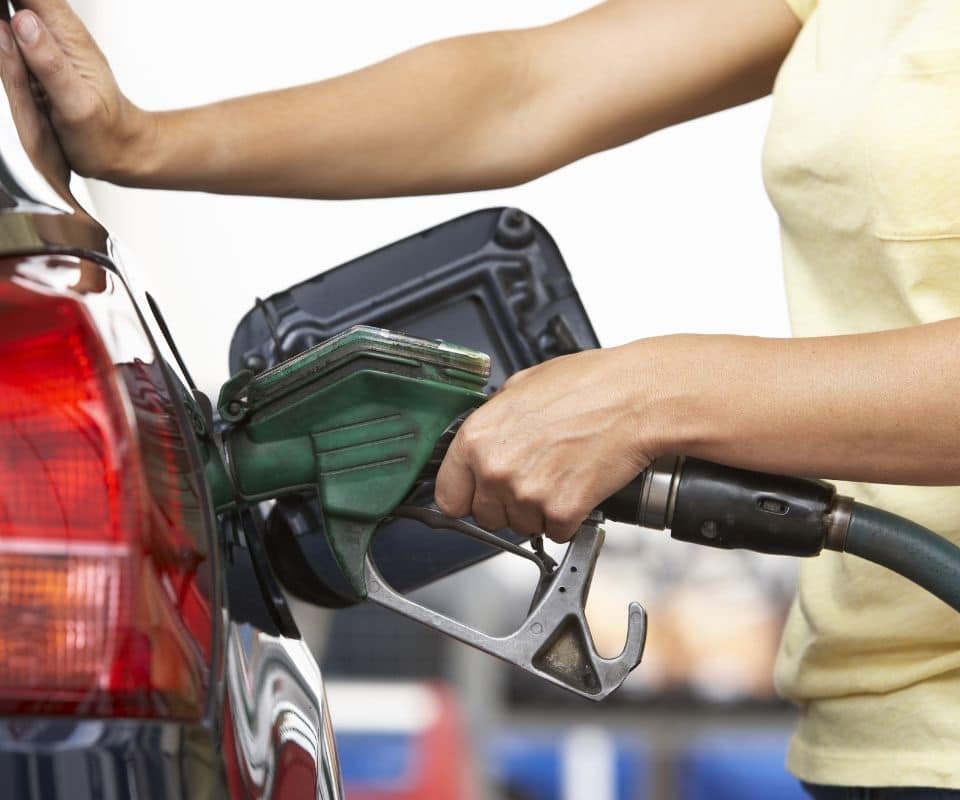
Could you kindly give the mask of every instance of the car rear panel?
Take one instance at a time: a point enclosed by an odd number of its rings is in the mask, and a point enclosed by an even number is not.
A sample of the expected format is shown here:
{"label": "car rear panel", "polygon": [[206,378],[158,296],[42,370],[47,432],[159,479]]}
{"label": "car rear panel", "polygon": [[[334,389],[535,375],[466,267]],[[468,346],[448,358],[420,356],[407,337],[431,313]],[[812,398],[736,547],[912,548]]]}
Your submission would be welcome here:
{"label": "car rear panel", "polygon": [[[41,800],[258,798],[340,800],[342,792],[319,669],[303,642],[232,622],[224,577],[233,552],[243,551],[242,536],[228,544],[212,510],[202,468],[202,448],[209,423],[145,295],[135,292],[106,231],[78,206],[63,186],[56,189],[42,175],[54,175],[42,154],[24,152],[5,103],[0,100],[0,279],[15,287],[0,308],[0,329],[13,344],[20,328],[10,315],[27,292],[64,301],[38,302],[36,308],[55,315],[61,307],[92,332],[80,353],[102,352],[110,367],[91,424],[74,428],[104,434],[89,450],[97,454],[116,438],[103,418],[114,416],[118,432],[128,425],[128,441],[101,477],[79,467],[71,474],[94,490],[116,479],[115,502],[125,504],[138,481],[142,492],[120,549],[80,547],[76,525],[64,526],[66,569],[77,569],[83,556],[121,553],[135,568],[125,573],[126,587],[111,604],[97,606],[98,587],[81,579],[57,583],[56,571],[28,585],[50,604],[49,585],[87,587],[80,595],[120,634],[107,648],[110,668],[70,673],[72,682],[55,685],[67,652],[76,655],[104,628],[78,626],[65,593],[54,594],[67,621],[45,638],[36,634],[49,619],[42,606],[13,593],[12,563],[0,563],[0,590],[7,645],[19,657],[19,673],[2,675],[9,691],[0,694],[0,796]],[[23,525],[9,527],[6,545],[24,550],[30,505],[21,503],[28,511]],[[36,468],[52,457],[54,436],[31,463]],[[63,479],[50,475],[51,494],[42,502],[55,504]],[[47,350],[68,374],[70,362],[47,341]],[[56,538],[42,539],[45,557],[57,560],[49,548]],[[17,464],[8,458],[4,468],[18,480]],[[79,698],[75,689],[87,679],[90,692]],[[259,594],[256,582],[237,589]],[[90,368],[89,374],[99,381],[106,371]],[[37,518],[50,511],[37,500]],[[63,397],[54,416],[63,421]],[[25,396],[22,371],[16,391]],[[52,661],[45,648],[60,647]],[[21,353],[21,366],[32,361]]]}

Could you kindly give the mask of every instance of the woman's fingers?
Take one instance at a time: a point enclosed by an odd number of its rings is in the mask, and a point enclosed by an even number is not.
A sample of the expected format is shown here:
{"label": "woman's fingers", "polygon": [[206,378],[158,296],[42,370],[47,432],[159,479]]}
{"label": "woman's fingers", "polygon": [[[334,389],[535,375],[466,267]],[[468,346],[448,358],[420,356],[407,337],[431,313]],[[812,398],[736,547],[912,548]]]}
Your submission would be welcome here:
{"label": "woman's fingers", "polygon": [[473,499],[472,512],[473,517],[477,524],[489,531],[498,531],[509,527],[509,521],[504,507],[501,501],[493,495],[478,491]]}
{"label": "woman's fingers", "polygon": [[52,110],[68,121],[81,121],[92,112],[91,104],[93,100],[88,87],[72,62],[68,59],[61,46],[41,19],[32,10],[17,12],[12,21],[12,28],[24,60],[30,71],[40,83],[46,93]]}
{"label": "woman's fingers", "polygon": [[478,524],[489,530],[510,529],[522,535],[534,535],[544,532],[544,519],[534,498],[516,499],[504,494],[495,472],[487,469],[487,464],[473,452],[476,437],[473,426],[468,421],[460,430],[451,445],[438,473],[435,494],[436,503],[445,514],[458,517],[472,515]]}
{"label": "woman's fingers", "polygon": [[651,392],[645,383],[633,377],[644,372],[637,368],[650,346],[641,342],[627,347],[589,351],[552,360],[519,373],[468,418],[458,432],[438,475],[437,490],[449,513],[462,514],[470,507],[481,524],[490,529],[508,526],[521,534],[543,533],[559,543],[570,539],[591,511],[648,465],[652,449],[642,411]]}
{"label": "woman's fingers", "polygon": [[70,4],[61,0],[16,0],[13,4],[17,11],[28,11],[40,18],[62,48],[68,51],[74,47],[86,48],[90,46],[97,48],[87,29]]}
{"label": "woman's fingers", "polygon": [[41,112],[36,94],[40,89],[30,74],[13,39],[13,34],[6,22],[0,22],[0,77],[8,99],[8,103],[15,127],[27,154],[35,166],[65,198],[69,199],[69,172],[59,143],[53,132],[49,119]]}
{"label": "woman's fingers", "polygon": [[11,111],[17,130],[29,153],[38,146],[41,120],[33,93],[29,74],[15,43],[9,26],[4,22],[0,22],[0,76],[9,101]]}
{"label": "woman's fingers", "polygon": [[0,75],[11,103],[19,101],[25,95],[30,96],[29,76],[16,45],[11,28],[6,22],[0,21]]}
{"label": "woman's fingers", "polygon": [[48,19],[60,21],[67,20],[77,20],[78,18],[69,3],[64,0],[13,0],[13,6],[18,10],[22,10],[27,9],[43,16]]}
{"label": "woman's fingers", "polygon": [[532,536],[544,533],[545,528],[543,515],[534,504],[516,502],[506,508],[508,528],[521,536]]}
{"label": "woman's fingers", "polygon": [[140,162],[140,149],[151,130],[149,115],[139,109],[122,94],[104,57],[86,28],[65,0],[22,0],[14,3],[18,10],[10,25],[18,51],[33,82],[36,96],[47,114],[39,114],[43,130],[49,130],[56,143],[61,159],[79,174],[90,177],[107,177]]}
{"label": "woman's fingers", "polygon": [[461,445],[456,436],[438,472],[435,491],[435,500],[440,510],[449,516],[460,518],[471,514],[476,486],[472,471],[467,465],[464,459]]}

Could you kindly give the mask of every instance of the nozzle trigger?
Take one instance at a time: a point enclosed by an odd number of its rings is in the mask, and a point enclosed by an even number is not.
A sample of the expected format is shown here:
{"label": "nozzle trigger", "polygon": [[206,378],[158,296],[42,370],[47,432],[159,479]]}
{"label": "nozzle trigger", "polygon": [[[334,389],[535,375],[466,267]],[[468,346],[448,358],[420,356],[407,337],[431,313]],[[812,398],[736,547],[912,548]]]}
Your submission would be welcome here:
{"label": "nozzle trigger", "polygon": [[594,519],[586,521],[571,540],[559,566],[543,552],[548,564],[536,553],[518,547],[467,521],[447,517],[435,508],[400,507],[394,515],[417,519],[435,528],[445,528],[474,536],[510,552],[521,551],[524,557],[537,562],[541,569],[541,577],[534,603],[522,625],[509,635],[501,637],[491,636],[421,605],[401,594],[387,583],[368,554],[364,563],[364,575],[370,600],[588,699],[600,701],[618,688],[641,660],[646,634],[646,612],[637,602],[628,606],[628,632],[623,651],[613,659],[602,658],[596,651],[585,614],[585,605],[604,534]]}

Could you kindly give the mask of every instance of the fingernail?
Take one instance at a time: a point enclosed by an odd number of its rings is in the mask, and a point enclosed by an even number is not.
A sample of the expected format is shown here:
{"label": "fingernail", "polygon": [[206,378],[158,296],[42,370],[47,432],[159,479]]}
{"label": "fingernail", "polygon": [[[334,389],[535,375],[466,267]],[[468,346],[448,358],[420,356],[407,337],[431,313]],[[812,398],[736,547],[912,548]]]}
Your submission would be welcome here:
{"label": "fingernail", "polygon": [[12,53],[14,49],[14,42],[6,25],[0,25],[0,51],[8,55]]}
{"label": "fingernail", "polygon": [[15,19],[15,31],[17,38],[27,45],[31,45],[36,42],[39,37],[40,31],[39,25],[35,16],[31,13],[27,13],[21,15]]}

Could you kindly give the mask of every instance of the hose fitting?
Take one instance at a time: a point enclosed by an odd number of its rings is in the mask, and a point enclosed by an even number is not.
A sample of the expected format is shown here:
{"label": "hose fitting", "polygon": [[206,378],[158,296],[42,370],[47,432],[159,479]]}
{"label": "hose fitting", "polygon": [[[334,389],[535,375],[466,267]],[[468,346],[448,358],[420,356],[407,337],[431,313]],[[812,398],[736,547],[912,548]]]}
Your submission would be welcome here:
{"label": "hose fitting", "polygon": [[677,495],[677,490],[684,460],[681,456],[663,456],[656,459],[636,478],[601,504],[601,510],[608,519],[656,530],[663,530],[671,526]]}
{"label": "hose fitting", "polygon": [[842,550],[850,520],[851,500],[836,497],[835,487],[825,482],[753,472],[697,459],[666,456],[655,460],[644,473],[602,504],[600,509],[610,519],[660,530],[669,528],[673,539],[724,549],[747,549],[765,553],[799,556],[818,555],[825,545]]}
{"label": "hose fitting", "polygon": [[837,495],[834,499],[826,520],[827,528],[824,543],[825,549],[841,552],[845,551],[848,533],[855,504],[853,497]]}

